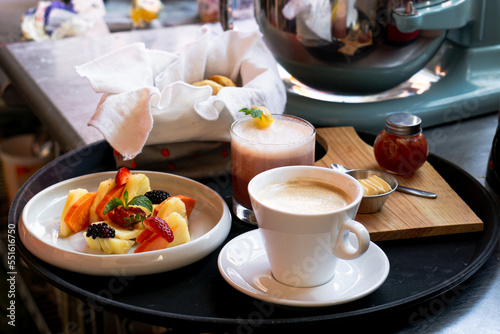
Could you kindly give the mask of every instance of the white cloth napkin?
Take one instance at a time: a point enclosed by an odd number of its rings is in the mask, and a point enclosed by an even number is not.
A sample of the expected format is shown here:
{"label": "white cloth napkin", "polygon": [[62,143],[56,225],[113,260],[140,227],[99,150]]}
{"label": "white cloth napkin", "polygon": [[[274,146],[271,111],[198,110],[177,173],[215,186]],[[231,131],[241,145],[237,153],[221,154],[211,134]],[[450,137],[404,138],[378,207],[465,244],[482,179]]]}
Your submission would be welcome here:
{"label": "white cloth napkin", "polygon": [[[87,63],[76,67],[76,72],[81,76],[87,78],[95,91],[103,94],[95,113],[88,124],[97,128],[114,149],[118,151],[125,160],[130,160],[140,153],[145,145],[194,141],[229,141],[230,124],[237,118],[243,116],[238,112],[241,108],[253,106],[265,106],[273,113],[283,113],[286,102],[285,87],[278,74],[277,63],[263,41],[259,31],[250,32],[214,30],[212,26],[206,25],[201,28],[200,37],[178,52],[174,53],[158,50],[147,49],[142,43],[131,44]],[[215,96],[211,96],[212,88],[208,86],[196,87],[189,84],[204,79],[213,75],[223,75],[232,79],[240,87],[225,87]]]}

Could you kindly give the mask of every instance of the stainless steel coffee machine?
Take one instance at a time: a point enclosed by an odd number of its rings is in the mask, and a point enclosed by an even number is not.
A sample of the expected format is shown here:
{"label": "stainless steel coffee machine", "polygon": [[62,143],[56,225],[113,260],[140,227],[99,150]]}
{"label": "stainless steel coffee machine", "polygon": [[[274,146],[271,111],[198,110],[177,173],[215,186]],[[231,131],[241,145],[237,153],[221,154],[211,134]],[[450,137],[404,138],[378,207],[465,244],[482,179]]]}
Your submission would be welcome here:
{"label": "stainless steel coffee machine", "polygon": [[[387,113],[408,112],[422,117],[424,127],[461,120],[473,116],[498,110],[500,102],[500,1],[494,0],[254,0],[255,17],[266,43],[280,65],[280,73],[287,89],[287,112],[307,119],[316,125],[325,126],[351,125],[361,130],[377,132],[383,127]],[[221,21],[225,29],[229,27],[226,0],[221,0]]]}

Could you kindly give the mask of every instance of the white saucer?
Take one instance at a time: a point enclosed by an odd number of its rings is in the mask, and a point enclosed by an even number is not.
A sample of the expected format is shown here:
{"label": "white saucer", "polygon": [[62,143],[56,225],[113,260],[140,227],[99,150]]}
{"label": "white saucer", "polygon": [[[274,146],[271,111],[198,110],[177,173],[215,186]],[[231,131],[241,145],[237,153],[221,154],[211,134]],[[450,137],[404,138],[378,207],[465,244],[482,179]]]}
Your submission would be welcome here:
{"label": "white saucer", "polygon": [[385,253],[375,244],[371,243],[367,252],[358,258],[350,261],[342,260],[338,261],[334,278],[329,282],[321,286],[309,288],[295,288],[280,283],[273,278],[259,230],[258,229],[243,234],[233,239],[226,244],[221,251],[218,258],[218,265],[220,273],[229,284],[241,292],[255,298],[273,303],[290,306],[306,307],[330,306],[349,302],[361,298],[375,291],[387,278],[389,271],[389,262]]}

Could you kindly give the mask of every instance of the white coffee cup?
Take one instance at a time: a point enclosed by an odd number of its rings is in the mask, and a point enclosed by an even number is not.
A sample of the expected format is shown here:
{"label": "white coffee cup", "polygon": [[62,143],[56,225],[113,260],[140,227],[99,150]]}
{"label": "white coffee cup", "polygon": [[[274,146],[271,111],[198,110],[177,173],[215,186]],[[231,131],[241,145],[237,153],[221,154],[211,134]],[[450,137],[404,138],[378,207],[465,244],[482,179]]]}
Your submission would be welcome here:
{"label": "white coffee cup", "polygon": [[[339,259],[349,260],[357,258],[368,249],[370,242],[370,237],[368,232],[362,224],[354,220],[363,193],[361,185],[351,176],[328,168],[309,166],[289,166],[276,168],[260,173],[251,180],[248,187],[252,205],[267,254],[273,276],[279,282],[294,287],[313,287],[327,283],[334,277],[336,264]],[[349,199],[346,205],[331,211],[315,213],[295,213],[274,208],[263,200],[262,192],[266,190],[269,185],[285,183],[294,180],[299,180],[303,178],[328,184],[344,191]],[[356,236],[357,242],[351,243],[349,236],[351,232]]]}

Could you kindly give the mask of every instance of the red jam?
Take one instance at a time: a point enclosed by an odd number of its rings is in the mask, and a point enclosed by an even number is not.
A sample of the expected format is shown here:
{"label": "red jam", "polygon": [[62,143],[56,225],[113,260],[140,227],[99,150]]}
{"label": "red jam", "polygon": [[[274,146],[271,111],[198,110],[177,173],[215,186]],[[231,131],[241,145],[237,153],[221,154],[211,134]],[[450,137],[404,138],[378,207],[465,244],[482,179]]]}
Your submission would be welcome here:
{"label": "red jam", "polygon": [[398,113],[387,116],[385,129],[380,132],[375,141],[374,146],[374,155],[379,165],[386,170],[391,173],[403,176],[410,176],[426,162],[428,154],[428,145],[426,140],[421,131],[421,120],[416,115]]}

